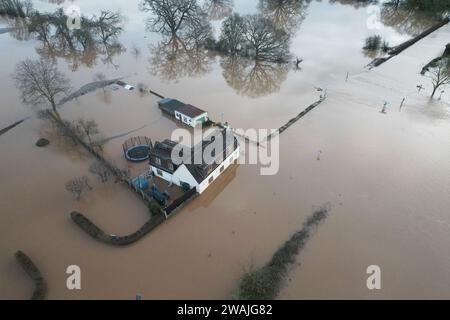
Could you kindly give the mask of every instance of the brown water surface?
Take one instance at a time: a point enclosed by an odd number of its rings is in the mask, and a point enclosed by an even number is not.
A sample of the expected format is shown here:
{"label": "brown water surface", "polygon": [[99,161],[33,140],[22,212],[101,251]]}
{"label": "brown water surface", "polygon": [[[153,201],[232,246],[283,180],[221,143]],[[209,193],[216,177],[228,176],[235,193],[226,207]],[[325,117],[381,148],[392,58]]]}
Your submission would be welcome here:
{"label": "brown water surface", "polygon": [[[450,298],[450,109],[448,92],[439,100],[429,101],[430,83],[418,74],[424,64],[441,53],[450,36],[450,27],[445,27],[380,67],[369,72],[363,68],[371,60],[360,51],[365,38],[374,32],[366,27],[367,13],[365,8],[346,4],[313,1],[304,7],[304,18],[294,33],[290,51],[304,59],[300,71],[294,71],[291,65],[277,67],[226,59],[213,54],[186,61],[197,66],[193,72],[187,64],[177,65],[176,73],[161,67],[161,57],[152,48],[159,43],[159,36],[144,30],[147,13],[138,10],[138,1],[74,1],[87,15],[96,14],[102,9],[120,10],[126,18],[124,30],[118,41],[128,50],[113,57],[114,65],[97,60],[92,67],[81,64],[75,71],[68,61],[58,58],[58,67],[70,78],[74,89],[92,81],[95,73],[102,71],[108,78],[122,77],[131,84],[142,82],[156,92],[179,99],[207,110],[213,119],[227,121],[235,128],[277,128],[320,97],[315,87],[327,88],[328,99],[280,136],[280,172],[273,176],[260,176],[258,166],[243,164],[230,169],[204,193],[175,216],[136,244],[123,248],[111,247],[95,241],[73,224],[69,215],[72,210],[82,212],[106,231],[115,234],[127,234],[139,228],[148,218],[148,209],[126,188],[111,181],[103,186],[87,171],[93,158],[57,135],[47,122],[37,118],[31,108],[22,104],[11,77],[15,64],[26,58],[37,58],[38,40],[18,40],[7,33],[0,35],[1,94],[0,129],[28,116],[34,116],[0,137],[0,299],[27,299],[31,293],[33,285],[14,260],[14,252],[20,249],[28,253],[47,279],[49,299],[133,299],[138,292],[146,299],[175,298],[230,298],[245,268],[263,265],[276,249],[299,228],[314,207],[328,202],[332,204],[331,215],[310,240],[291,271],[279,298]],[[67,103],[61,109],[61,115],[70,121],[82,117],[95,119],[104,139],[146,126],[127,136],[109,141],[104,148],[106,157],[119,166],[136,174],[146,170],[146,164],[131,165],[122,156],[122,142],[133,135],[149,136],[153,141],[168,138],[178,125],[160,113],[155,96],[121,90],[98,90]],[[77,202],[63,187],[70,178],[88,175],[94,189]],[[82,268],[82,291],[69,291],[66,287],[66,267],[73,263]],[[373,264],[382,267],[382,290],[373,292],[366,289],[366,267]],[[398,43],[410,37],[384,25],[379,32],[392,43]],[[235,0],[235,10],[241,13],[256,13],[258,1]],[[56,9],[58,5],[34,0],[35,7],[43,11]],[[33,145],[42,136],[49,138],[52,144],[42,150]],[[387,115],[379,113],[385,101],[389,102]],[[401,113],[397,108],[405,96],[406,102]],[[416,88],[419,83],[427,88],[418,94]],[[138,47],[140,55],[132,55],[132,47]]]}

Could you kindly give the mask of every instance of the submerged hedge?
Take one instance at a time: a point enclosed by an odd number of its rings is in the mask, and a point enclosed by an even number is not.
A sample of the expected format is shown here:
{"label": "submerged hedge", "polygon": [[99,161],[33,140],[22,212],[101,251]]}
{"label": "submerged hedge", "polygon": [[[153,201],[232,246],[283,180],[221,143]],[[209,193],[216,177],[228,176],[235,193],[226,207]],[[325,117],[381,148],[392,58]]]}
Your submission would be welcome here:
{"label": "submerged hedge", "polygon": [[107,234],[82,214],[77,212],[72,212],[71,215],[72,220],[83,230],[93,238],[105,243],[116,246],[122,246],[129,245],[139,240],[154,229],[165,221],[165,217],[163,213],[156,214],[140,228],[135,232],[129,235],[123,236],[118,236]]}
{"label": "submerged hedge", "polygon": [[47,291],[47,287],[44,279],[40,271],[33,262],[26,254],[21,251],[18,251],[14,254],[17,261],[34,282],[35,284],[35,289],[32,295],[31,300],[41,300],[45,298]]}
{"label": "submerged hedge", "polygon": [[313,232],[320,223],[328,216],[329,210],[329,206],[323,206],[315,211],[307,220],[303,225],[302,229],[293,234],[289,240],[285,242],[283,246],[278,249],[267,264],[261,268],[256,270],[251,270],[244,275],[236,292],[233,298],[245,300],[271,300],[275,299],[279,292],[287,275],[290,266],[296,261],[296,257],[303,248]]}

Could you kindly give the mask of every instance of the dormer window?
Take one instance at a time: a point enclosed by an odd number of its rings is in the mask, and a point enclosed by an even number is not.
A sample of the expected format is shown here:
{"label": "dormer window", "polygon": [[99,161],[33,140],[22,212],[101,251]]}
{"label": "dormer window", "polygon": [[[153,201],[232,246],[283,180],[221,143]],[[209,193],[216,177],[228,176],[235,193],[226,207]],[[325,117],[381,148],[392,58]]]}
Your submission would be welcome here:
{"label": "dormer window", "polygon": [[174,170],[174,166],[173,165],[170,161],[168,164],[168,169],[172,171]]}
{"label": "dormer window", "polygon": [[157,165],[161,165],[161,159],[157,157],[155,157],[155,162]]}

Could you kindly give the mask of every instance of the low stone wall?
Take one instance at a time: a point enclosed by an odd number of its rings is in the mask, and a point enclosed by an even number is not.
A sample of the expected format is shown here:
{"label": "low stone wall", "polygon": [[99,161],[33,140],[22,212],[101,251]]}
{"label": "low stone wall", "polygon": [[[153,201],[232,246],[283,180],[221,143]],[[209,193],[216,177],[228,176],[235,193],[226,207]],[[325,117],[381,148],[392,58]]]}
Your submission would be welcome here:
{"label": "low stone wall", "polygon": [[33,262],[26,254],[21,251],[18,251],[14,254],[17,261],[24,270],[35,283],[35,289],[32,295],[31,300],[40,300],[44,299],[46,295],[47,289],[46,283],[40,271]]}

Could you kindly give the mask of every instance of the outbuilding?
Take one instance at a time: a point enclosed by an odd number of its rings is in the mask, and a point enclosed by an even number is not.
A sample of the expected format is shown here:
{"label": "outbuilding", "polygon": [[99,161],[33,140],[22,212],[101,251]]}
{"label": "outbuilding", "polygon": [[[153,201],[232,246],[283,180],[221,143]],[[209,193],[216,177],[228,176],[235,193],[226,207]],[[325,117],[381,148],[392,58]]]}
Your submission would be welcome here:
{"label": "outbuilding", "polygon": [[188,125],[192,127],[195,127],[199,125],[202,125],[208,121],[208,116],[207,112],[196,107],[188,104],[188,105],[181,106],[175,109],[175,118],[183,123]]}
{"label": "outbuilding", "polygon": [[173,117],[183,123],[192,127],[201,126],[209,120],[207,112],[189,104],[186,104],[178,100],[170,98],[166,98],[158,101],[159,108],[165,113]]}

